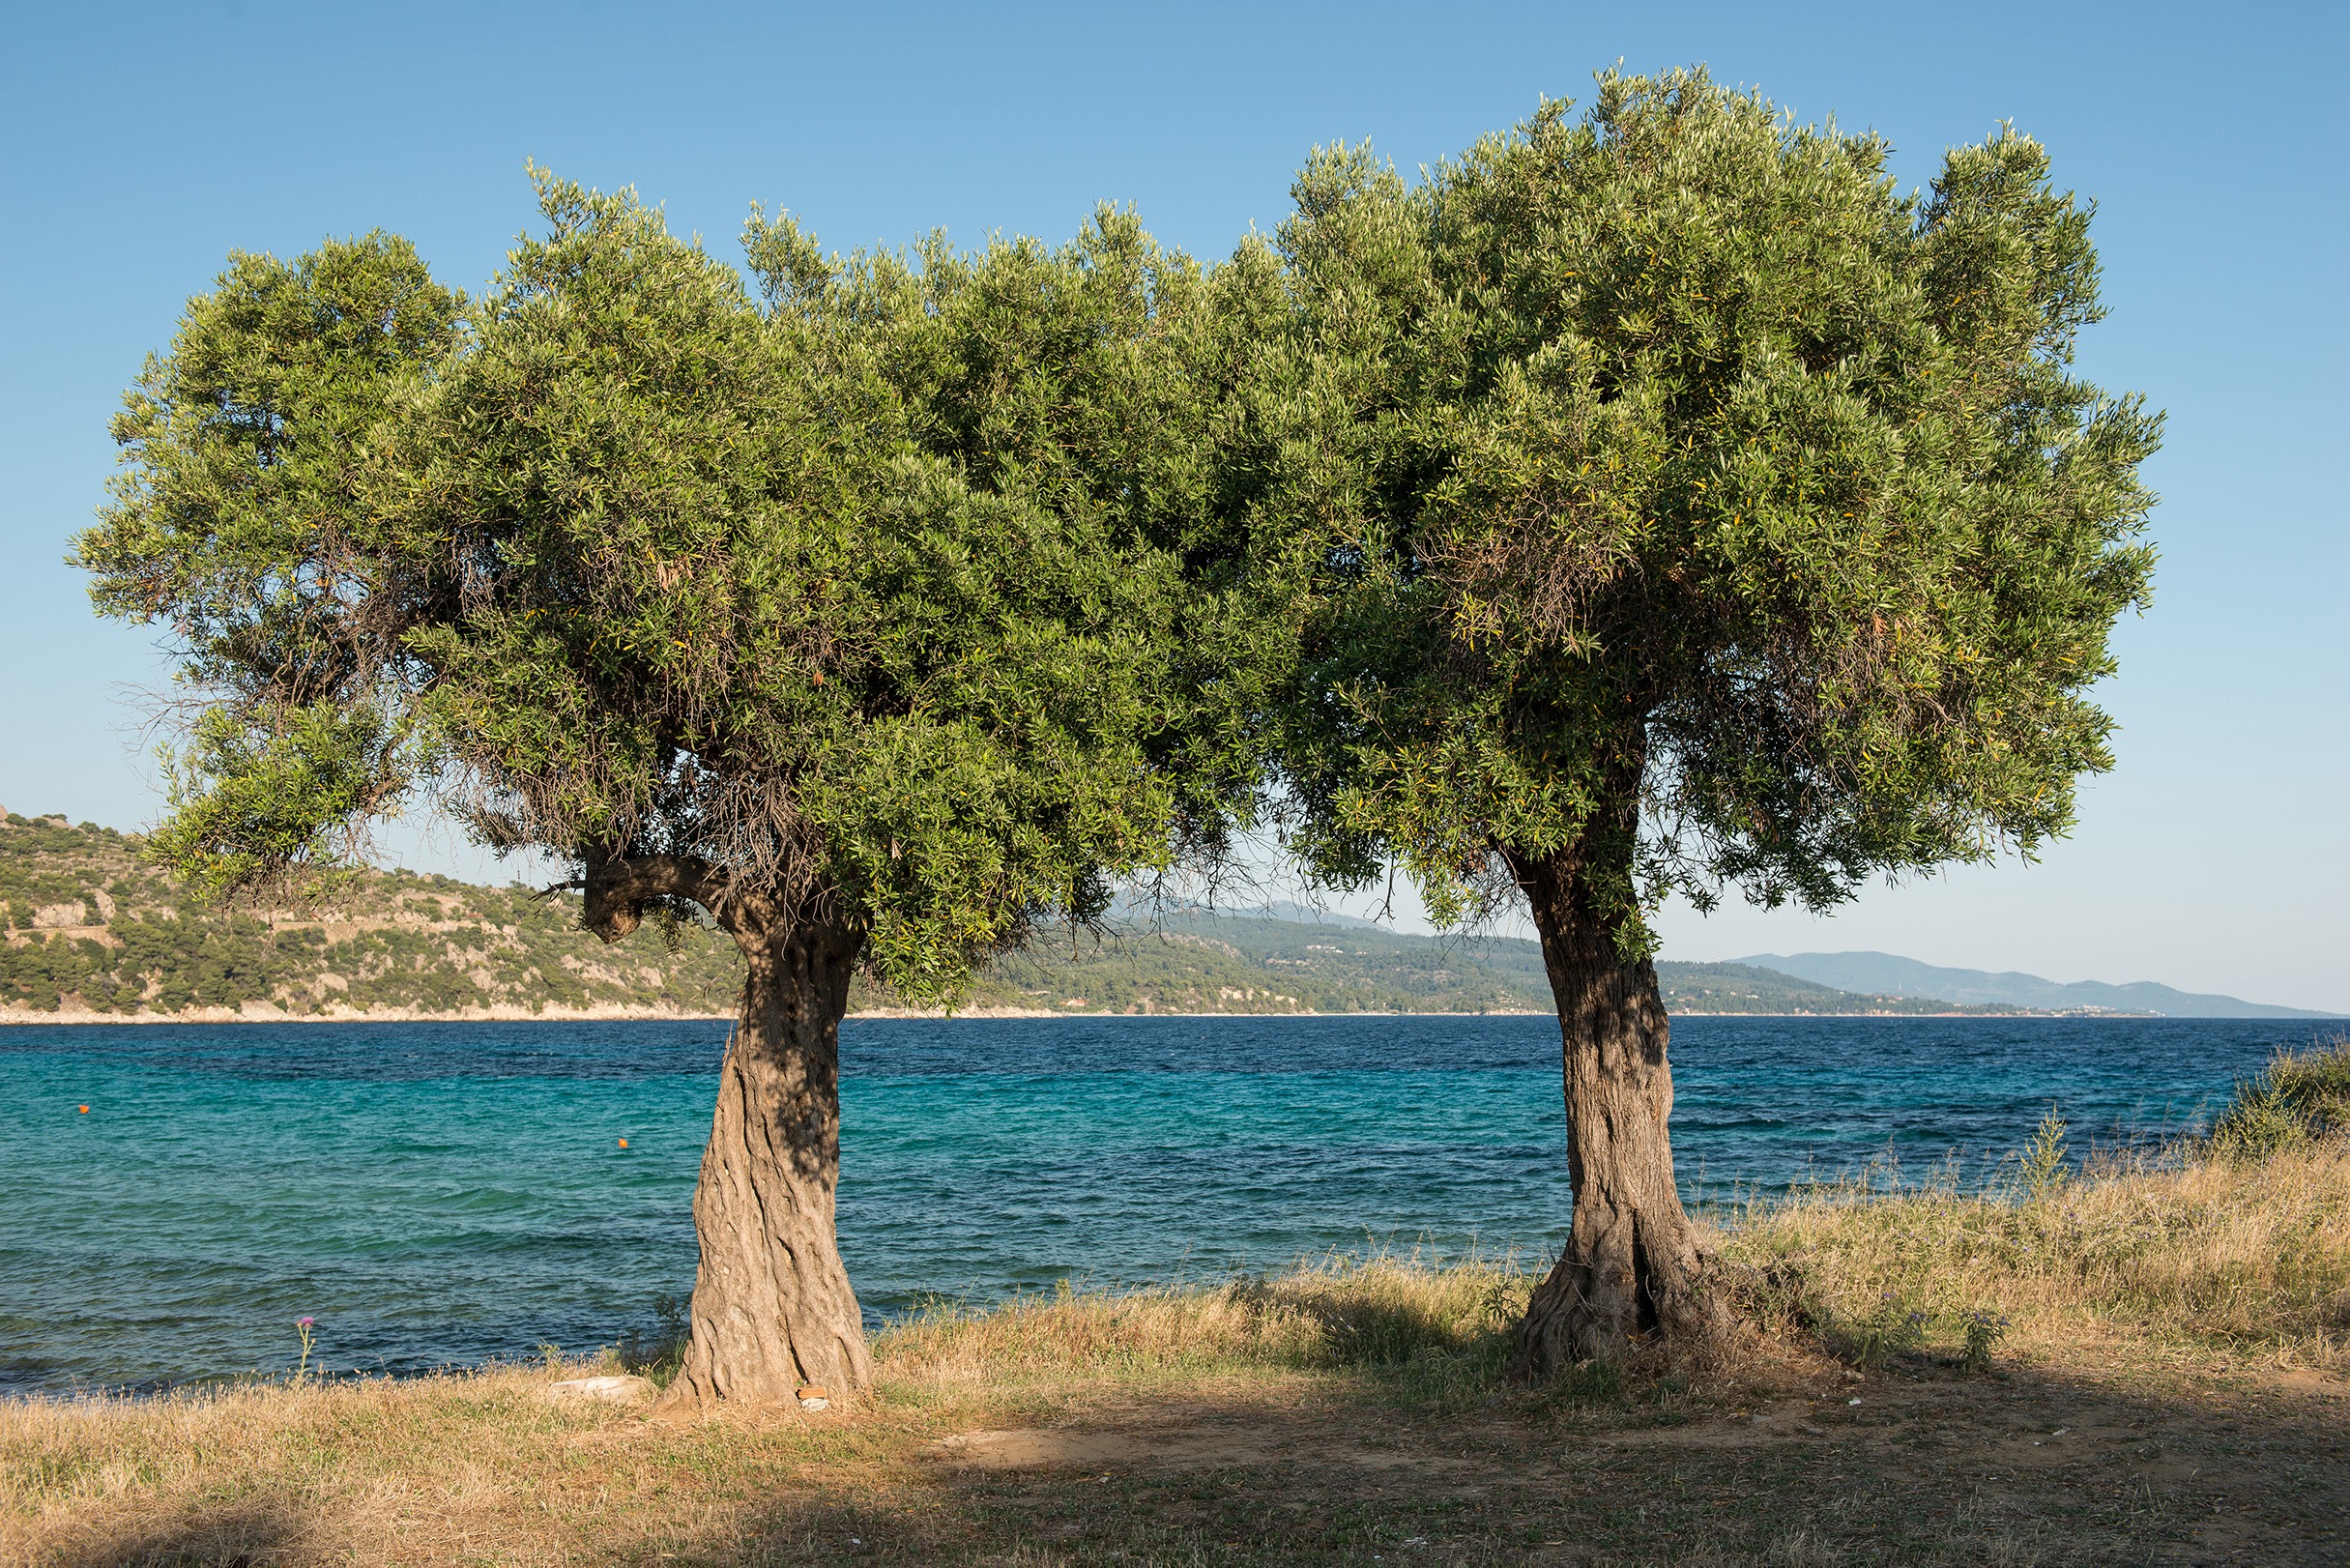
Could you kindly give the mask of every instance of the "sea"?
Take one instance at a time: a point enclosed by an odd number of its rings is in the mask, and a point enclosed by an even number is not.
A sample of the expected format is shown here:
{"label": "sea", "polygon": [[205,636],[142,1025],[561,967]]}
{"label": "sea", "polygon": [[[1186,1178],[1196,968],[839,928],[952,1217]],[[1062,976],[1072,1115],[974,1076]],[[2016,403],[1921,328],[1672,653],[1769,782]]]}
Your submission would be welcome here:
{"label": "sea", "polygon": [[[656,1329],[662,1300],[690,1291],[696,1262],[690,1204],[728,1026],[710,1022],[10,1026],[0,1030],[0,1394],[146,1390],[294,1368],[299,1318],[314,1319],[315,1365],[335,1376],[395,1374],[595,1349]],[[841,1249],[872,1324],[944,1302],[989,1303],[1018,1292],[1220,1279],[1334,1254],[1514,1255],[1531,1267],[1555,1254],[1570,1215],[1555,1022],[1541,1016],[1378,1016],[850,1020],[843,1028]],[[2069,1122],[2071,1149],[2153,1147],[2200,1128],[2272,1054],[2338,1030],[2313,1022],[2077,1018],[1686,1018],[1675,1020],[1673,1146],[1688,1201],[1717,1206],[1816,1179],[1988,1184],[2051,1110]]]}

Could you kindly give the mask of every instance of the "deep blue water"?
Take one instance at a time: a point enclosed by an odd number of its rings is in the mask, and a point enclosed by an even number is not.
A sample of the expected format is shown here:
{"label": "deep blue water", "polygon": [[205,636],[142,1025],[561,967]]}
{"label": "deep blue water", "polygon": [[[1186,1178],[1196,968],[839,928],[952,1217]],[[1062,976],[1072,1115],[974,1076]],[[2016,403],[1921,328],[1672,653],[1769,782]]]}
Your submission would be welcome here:
{"label": "deep blue water", "polygon": [[[655,1297],[690,1288],[695,1261],[689,1204],[726,1031],[722,1024],[609,1023],[12,1027],[0,1031],[0,1390],[157,1382],[292,1365],[294,1319],[311,1315],[330,1368],[406,1371],[558,1346],[583,1351],[653,1322]],[[854,1020],[844,1028],[842,1245],[862,1301],[884,1316],[936,1293],[983,1299],[1066,1278],[1106,1286],[1272,1266],[1331,1248],[1552,1249],[1568,1216],[1555,1023],[1542,1017]],[[1891,1154],[1914,1176],[1955,1154],[1977,1180],[2055,1104],[2084,1139],[2156,1138],[2196,1126],[2279,1045],[2306,1045],[2323,1026],[2269,1021],[1688,1018],[1675,1021],[1675,1153],[1692,1196],[1829,1174]]]}

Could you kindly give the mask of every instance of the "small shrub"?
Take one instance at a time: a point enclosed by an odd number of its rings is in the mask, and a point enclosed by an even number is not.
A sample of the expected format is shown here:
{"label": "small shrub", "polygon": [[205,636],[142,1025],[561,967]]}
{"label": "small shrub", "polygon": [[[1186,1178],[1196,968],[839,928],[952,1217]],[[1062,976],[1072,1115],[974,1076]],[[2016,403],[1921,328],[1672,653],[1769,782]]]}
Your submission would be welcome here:
{"label": "small shrub", "polygon": [[1977,1309],[1966,1313],[1961,1321],[1964,1337],[1964,1345],[1960,1364],[1966,1371],[1978,1373],[1987,1371],[1991,1364],[1993,1352],[2010,1328],[2011,1322],[2006,1317],[1991,1311]]}
{"label": "small shrub", "polygon": [[1827,1336],[1847,1358],[1866,1371],[1879,1371],[1895,1357],[1915,1351],[1923,1342],[1929,1315],[1915,1309],[1896,1292],[1887,1291],[1867,1313],[1856,1317],[1836,1317],[1828,1325]]}
{"label": "small shrub", "polygon": [[690,1337],[689,1296],[665,1293],[655,1298],[654,1308],[660,1328],[649,1336],[634,1328],[624,1334],[612,1351],[624,1371],[642,1376],[664,1388],[682,1367]]}
{"label": "small shrub", "polygon": [[2067,1123],[2052,1107],[2040,1123],[2033,1138],[2021,1153],[2018,1178],[2025,1196],[2034,1199],[2043,1198],[2067,1179]]}
{"label": "small shrub", "polygon": [[2255,1078],[2239,1083],[2233,1100],[2214,1127],[2210,1140],[2214,1154],[2237,1162],[2251,1162],[2350,1133],[2350,1038],[2341,1038],[2305,1052],[2280,1051]]}
{"label": "small shrub", "polygon": [[2254,1163],[2285,1150],[2302,1147],[2310,1142],[2308,1128],[2285,1100],[2269,1086],[2256,1080],[2240,1084],[2233,1101],[2212,1131],[2212,1147],[2218,1156],[2242,1163]]}
{"label": "small shrub", "polygon": [[2308,1052],[2283,1054],[2273,1066],[2271,1075],[2278,1089],[2306,1120],[2314,1139],[2350,1133],[2350,1037],[2339,1037]]}
{"label": "small shrub", "polygon": [[1513,1327],[1525,1317],[1535,1283],[1530,1278],[1502,1274],[1496,1276],[1481,1304],[1484,1319],[1498,1326]]}
{"label": "small shrub", "polygon": [[1800,1263],[1793,1259],[1780,1259],[1757,1264],[1726,1260],[1720,1266],[1720,1282],[1734,1314],[1767,1332],[1782,1333],[1815,1328],[1826,1316],[1812,1290]]}

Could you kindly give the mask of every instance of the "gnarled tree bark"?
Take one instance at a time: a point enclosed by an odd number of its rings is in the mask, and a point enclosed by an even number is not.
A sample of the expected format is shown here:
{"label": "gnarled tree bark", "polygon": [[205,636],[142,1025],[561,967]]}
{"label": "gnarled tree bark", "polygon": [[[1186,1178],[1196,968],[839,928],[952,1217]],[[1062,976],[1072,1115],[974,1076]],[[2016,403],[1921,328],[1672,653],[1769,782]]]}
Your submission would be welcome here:
{"label": "gnarled tree bark", "polygon": [[1708,1338],[1722,1326],[1722,1306],[1709,1286],[1709,1258],[1677,1195],[1668,1128],[1672,1093],[1668,1054],[1668,1026],[1651,961],[1622,958],[1581,851],[1512,864],[1531,905],[1560,1022],[1573,1217],[1570,1238],[1554,1267],[1531,1296],[1508,1369],[1517,1380],[1544,1379],[1585,1360],[1617,1360],[1639,1340]]}
{"label": "gnarled tree bark", "polygon": [[837,1398],[865,1387],[871,1376],[860,1313],[837,1247],[834,1202],[839,1161],[838,1032],[862,935],[842,923],[784,910],[768,898],[727,886],[723,872],[687,857],[651,857],[591,861],[586,882],[588,924],[610,942],[634,930],[650,898],[684,896],[709,908],[745,954],[746,973],[738,1021],[721,1067],[719,1093],[693,1203],[699,1258],[684,1362],[662,1399],[663,1405],[787,1401],[811,1384]]}

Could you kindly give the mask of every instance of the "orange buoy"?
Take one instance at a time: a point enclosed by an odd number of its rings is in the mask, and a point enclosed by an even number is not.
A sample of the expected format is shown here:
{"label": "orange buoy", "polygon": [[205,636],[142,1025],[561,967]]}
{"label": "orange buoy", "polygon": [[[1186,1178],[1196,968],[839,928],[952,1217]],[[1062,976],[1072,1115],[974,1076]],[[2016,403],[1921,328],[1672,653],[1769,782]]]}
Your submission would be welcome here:
{"label": "orange buoy", "polygon": [[624,1137],[618,1140],[618,1144],[619,1147],[624,1149],[628,1147],[628,1141]]}
{"label": "orange buoy", "polygon": [[85,1115],[89,1113],[89,1106],[85,1104],[77,1106],[77,1113]]}

